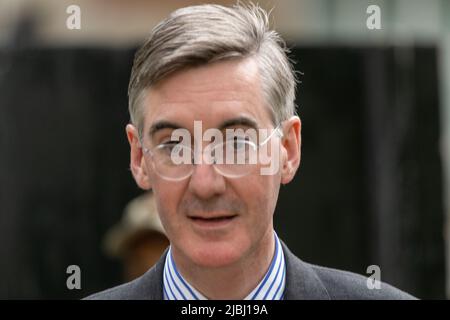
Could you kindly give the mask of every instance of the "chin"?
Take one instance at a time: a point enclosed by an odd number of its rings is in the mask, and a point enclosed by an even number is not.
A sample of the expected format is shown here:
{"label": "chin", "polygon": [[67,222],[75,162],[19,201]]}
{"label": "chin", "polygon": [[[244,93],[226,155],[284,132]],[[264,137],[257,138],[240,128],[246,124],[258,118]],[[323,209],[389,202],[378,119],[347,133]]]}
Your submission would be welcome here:
{"label": "chin", "polygon": [[241,259],[245,252],[245,250],[242,244],[238,244],[231,242],[221,242],[217,243],[213,242],[207,242],[200,244],[191,250],[190,249],[191,254],[190,255],[193,262],[199,266],[204,267],[214,268],[225,267],[234,263],[235,263]]}

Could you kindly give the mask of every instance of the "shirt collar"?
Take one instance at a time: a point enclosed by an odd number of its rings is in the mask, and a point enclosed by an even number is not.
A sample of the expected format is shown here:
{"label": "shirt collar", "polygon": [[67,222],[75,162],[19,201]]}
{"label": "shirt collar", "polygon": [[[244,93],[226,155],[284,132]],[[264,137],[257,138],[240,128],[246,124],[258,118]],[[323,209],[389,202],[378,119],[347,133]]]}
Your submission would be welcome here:
{"label": "shirt collar", "polygon": [[[275,253],[268,270],[261,281],[244,300],[282,300],[284,295],[286,272],[284,254],[278,237],[274,231],[275,245]],[[169,248],[165,262],[163,274],[163,294],[164,300],[206,300],[208,299],[186,281],[179,272],[172,257],[171,248]]]}

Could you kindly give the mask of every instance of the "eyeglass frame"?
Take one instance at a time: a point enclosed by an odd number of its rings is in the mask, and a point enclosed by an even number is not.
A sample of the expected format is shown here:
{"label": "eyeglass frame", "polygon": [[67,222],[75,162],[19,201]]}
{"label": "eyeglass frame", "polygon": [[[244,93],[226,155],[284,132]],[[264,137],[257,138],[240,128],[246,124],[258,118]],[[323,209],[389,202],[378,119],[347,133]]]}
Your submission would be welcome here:
{"label": "eyeglass frame", "polygon": [[[168,144],[163,143],[156,146],[151,150],[143,146],[143,142],[141,139],[141,147],[145,155],[149,155],[152,159],[152,166],[158,176],[159,176],[165,180],[170,181],[180,181],[184,180],[188,178],[193,175],[194,169],[193,165],[199,165],[195,163],[186,164],[192,166],[191,172],[187,175],[180,178],[169,178],[160,174],[156,168],[155,162],[153,159],[154,155],[152,151],[160,147],[167,145]],[[261,142],[257,144],[249,140],[244,140],[248,143],[255,145],[257,151],[268,142],[276,133],[281,138],[285,137],[282,128],[282,123],[279,123],[273,130],[271,134],[265,139]],[[250,171],[246,174],[239,176],[233,176],[225,174],[215,166],[218,165],[224,165],[221,163],[219,164],[213,163],[211,164],[216,172],[227,178],[231,178],[232,179],[236,178],[240,178],[250,174]],[[227,143],[227,141],[223,141],[225,142],[221,142],[214,146],[214,148],[218,148],[217,147]],[[192,154],[195,150],[188,146],[183,146],[189,149]],[[206,151],[202,151],[202,158],[204,153]]]}

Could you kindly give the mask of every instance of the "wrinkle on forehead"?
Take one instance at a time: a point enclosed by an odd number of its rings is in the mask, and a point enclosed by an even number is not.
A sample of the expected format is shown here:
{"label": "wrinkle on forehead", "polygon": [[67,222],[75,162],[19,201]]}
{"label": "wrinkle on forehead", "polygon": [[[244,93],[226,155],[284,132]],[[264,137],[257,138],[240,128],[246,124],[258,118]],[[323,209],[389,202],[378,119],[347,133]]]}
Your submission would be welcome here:
{"label": "wrinkle on forehead", "polygon": [[149,90],[145,102],[145,107],[149,114],[146,120],[147,124],[163,118],[173,120],[178,119],[189,122],[196,120],[201,120],[214,126],[214,122],[224,121],[224,117],[235,117],[241,113],[250,115],[258,121],[263,122],[271,118],[270,112],[265,104],[260,83],[260,78],[256,62],[251,58],[217,62],[203,66],[185,69],[174,74],[161,81]]}

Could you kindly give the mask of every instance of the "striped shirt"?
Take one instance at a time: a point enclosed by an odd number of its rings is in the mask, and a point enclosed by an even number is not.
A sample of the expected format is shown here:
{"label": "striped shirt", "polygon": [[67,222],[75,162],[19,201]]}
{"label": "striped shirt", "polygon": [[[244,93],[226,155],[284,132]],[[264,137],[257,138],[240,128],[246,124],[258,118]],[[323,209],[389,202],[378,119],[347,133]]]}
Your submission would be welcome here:
{"label": "striped shirt", "polygon": [[[279,239],[274,231],[275,245],[275,252],[269,268],[263,279],[245,299],[246,300],[282,300],[284,295],[286,271],[285,261],[283,251]],[[163,292],[164,300],[207,300],[207,298],[203,295],[184,279],[177,269],[172,254],[170,247],[166,257],[163,275]]]}

